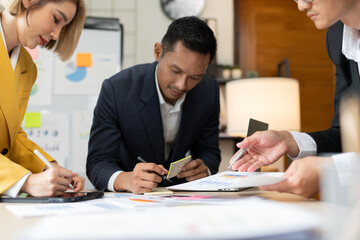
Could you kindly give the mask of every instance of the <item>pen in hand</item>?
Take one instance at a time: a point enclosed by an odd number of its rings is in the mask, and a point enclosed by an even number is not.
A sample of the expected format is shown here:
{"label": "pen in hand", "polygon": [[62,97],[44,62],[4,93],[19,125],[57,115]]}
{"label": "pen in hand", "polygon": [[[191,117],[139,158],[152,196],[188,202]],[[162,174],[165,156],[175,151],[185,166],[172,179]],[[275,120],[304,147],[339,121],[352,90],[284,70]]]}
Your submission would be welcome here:
{"label": "pen in hand", "polygon": [[244,149],[240,149],[236,154],[234,157],[234,158],[229,165],[228,168],[231,168],[233,164],[237,161],[243,156],[244,156],[247,151],[248,148],[242,148]]}
{"label": "pen in hand", "polygon": [[[54,167],[40,152],[36,149],[35,148],[34,152],[37,157],[44,163],[45,163],[48,168],[54,168]],[[74,190],[73,186],[70,184],[69,183],[69,188],[73,189]]]}
{"label": "pen in hand", "polygon": [[[171,183],[173,182],[165,176],[167,175],[162,175],[156,172],[152,172],[159,176],[165,181],[167,181]],[[139,156],[138,159],[140,162],[145,163],[149,163],[143,159]]]}

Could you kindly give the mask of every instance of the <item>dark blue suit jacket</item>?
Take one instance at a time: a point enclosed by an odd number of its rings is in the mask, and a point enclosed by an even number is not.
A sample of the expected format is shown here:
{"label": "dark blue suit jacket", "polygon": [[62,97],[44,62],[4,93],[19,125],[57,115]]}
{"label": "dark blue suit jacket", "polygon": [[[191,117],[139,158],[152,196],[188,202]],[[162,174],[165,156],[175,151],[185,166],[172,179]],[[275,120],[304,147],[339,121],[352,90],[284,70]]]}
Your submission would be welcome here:
{"label": "dark blue suit jacket", "polygon": [[329,57],[336,67],[336,84],[334,102],[334,115],[330,129],[323,131],[314,132],[310,134],[317,144],[318,153],[325,152],[341,152],[340,130],[339,119],[339,106],[341,97],[348,93],[353,93],[360,94],[360,80],[357,62],[347,59],[342,53],[342,44],[344,24],[339,21],[328,29],[327,36],[327,48]]}
{"label": "dark blue suit jacket", "polygon": [[[157,164],[163,164],[165,168],[169,168],[170,163],[185,157],[186,152],[190,150],[193,159],[201,158],[212,174],[217,172],[221,157],[218,144],[219,126],[219,90],[217,81],[206,76],[201,80],[199,84],[187,93],[183,106],[179,129],[169,161],[165,161],[164,150],[164,139],[159,100],[156,88],[155,77],[155,70],[157,62],[150,64],[138,65],[120,72],[109,79],[104,81],[94,114],[89,143],[89,148],[87,160],[87,175],[96,188],[100,190],[106,190],[109,179],[113,173],[119,170],[124,171],[132,171],[138,162],[137,158],[140,156],[149,162],[153,162]],[[184,179],[174,179],[175,183],[184,182]]]}

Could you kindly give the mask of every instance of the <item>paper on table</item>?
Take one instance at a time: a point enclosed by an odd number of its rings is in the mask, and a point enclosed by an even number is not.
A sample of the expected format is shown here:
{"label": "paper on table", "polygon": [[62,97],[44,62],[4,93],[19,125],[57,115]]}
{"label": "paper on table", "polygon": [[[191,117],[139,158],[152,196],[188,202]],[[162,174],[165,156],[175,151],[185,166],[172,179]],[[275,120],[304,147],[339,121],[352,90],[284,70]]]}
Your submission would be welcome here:
{"label": "paper on table", "polygon": [[172,163],[171,163],[168,174],[167,175],[167,179],[170,179],[174,177],[179,173],[182,171],[182,167],[186,164],[191,161],[191,155],[187,157],[186,157]]}
{"label": "paper on table", "polygon": [[284,173],[282,172],[242,172],[226,171],[217,174],[193,181],[189,182],[168,187],[166,188],[171,190],[194,191],[232,191],[250,187],[266,185],[274,184],[286,179],[282,177]]}
{"label": "paper on table", "polygon": [[[170,239],[258,239],[262,239],[266,236],[275,236],[280,234],[297,233],[297,238],[293,237],[289,239],[316,239],[314,238],[299,238],[299,232],[320,227],[321,223],[319,216],[309,212],[302,208],[284,203],[250,198],[246,198],[236,203],[224,205],[210,205],[179,207],[149,208],[138,211],[112,211],[104,213],[83,214],[68,216],[61,216],[42,219],[24,231],[18,233],[15,239],[44,239],[48,240],[55,239]],[[176,222],[165,220],[172,216],[176,216]],[[163,219],[160,226],[156,219]],[[270,239],[278,239],[277,236]],[[141,225],[141,231],[138,230]]]}
{"label": "paper on table", "polygon": [[85,202],[79,203],[65,203],[43,204],[22,204],[18,205],[18,204],[7,205],[6,208],[11,212],[17,216],[22,217],[30,217],[47,216],[76,214],[80,214],[109,211],[109,210],[113,211],[116,209],[124,209],[124,208],[111,202],[104,199],[97,200],[93,200]]}

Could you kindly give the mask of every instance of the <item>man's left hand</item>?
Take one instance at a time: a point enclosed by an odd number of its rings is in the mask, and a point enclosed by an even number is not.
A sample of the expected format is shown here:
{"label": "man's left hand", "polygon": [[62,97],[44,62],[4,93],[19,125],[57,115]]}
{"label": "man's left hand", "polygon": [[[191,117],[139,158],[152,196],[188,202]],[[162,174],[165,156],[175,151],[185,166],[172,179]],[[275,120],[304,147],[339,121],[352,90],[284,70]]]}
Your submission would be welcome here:
{"label": "man's left hand", "polygon": [[202,159],[195,159],[184,165],[181,172],[176,176],[179,178],[186,178],[186,181],[191,181],[199,179],[204,177],[209,176],[208,171],[208,169],[204,163]]}

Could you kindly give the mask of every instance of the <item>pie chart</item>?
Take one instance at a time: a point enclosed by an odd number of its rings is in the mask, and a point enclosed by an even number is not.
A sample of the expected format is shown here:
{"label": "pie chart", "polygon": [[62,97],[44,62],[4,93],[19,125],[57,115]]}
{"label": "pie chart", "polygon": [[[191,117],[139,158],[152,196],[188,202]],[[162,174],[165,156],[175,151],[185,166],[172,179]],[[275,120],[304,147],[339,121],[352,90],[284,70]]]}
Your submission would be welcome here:
{"label": "pie chart", "polygon": [[35,95],[38,91],[38,87],[37,83],[34,83],[34,84],[31,90],[30,95],[31,96]]}
{"label": "pie chart", "polygon": [[72,82],[79,82],[81,81],[86,77],[87,71],[86,67],[76,67],[76,66],[74,62],[70,62],[65,65],[65,75],[68,80]]}

